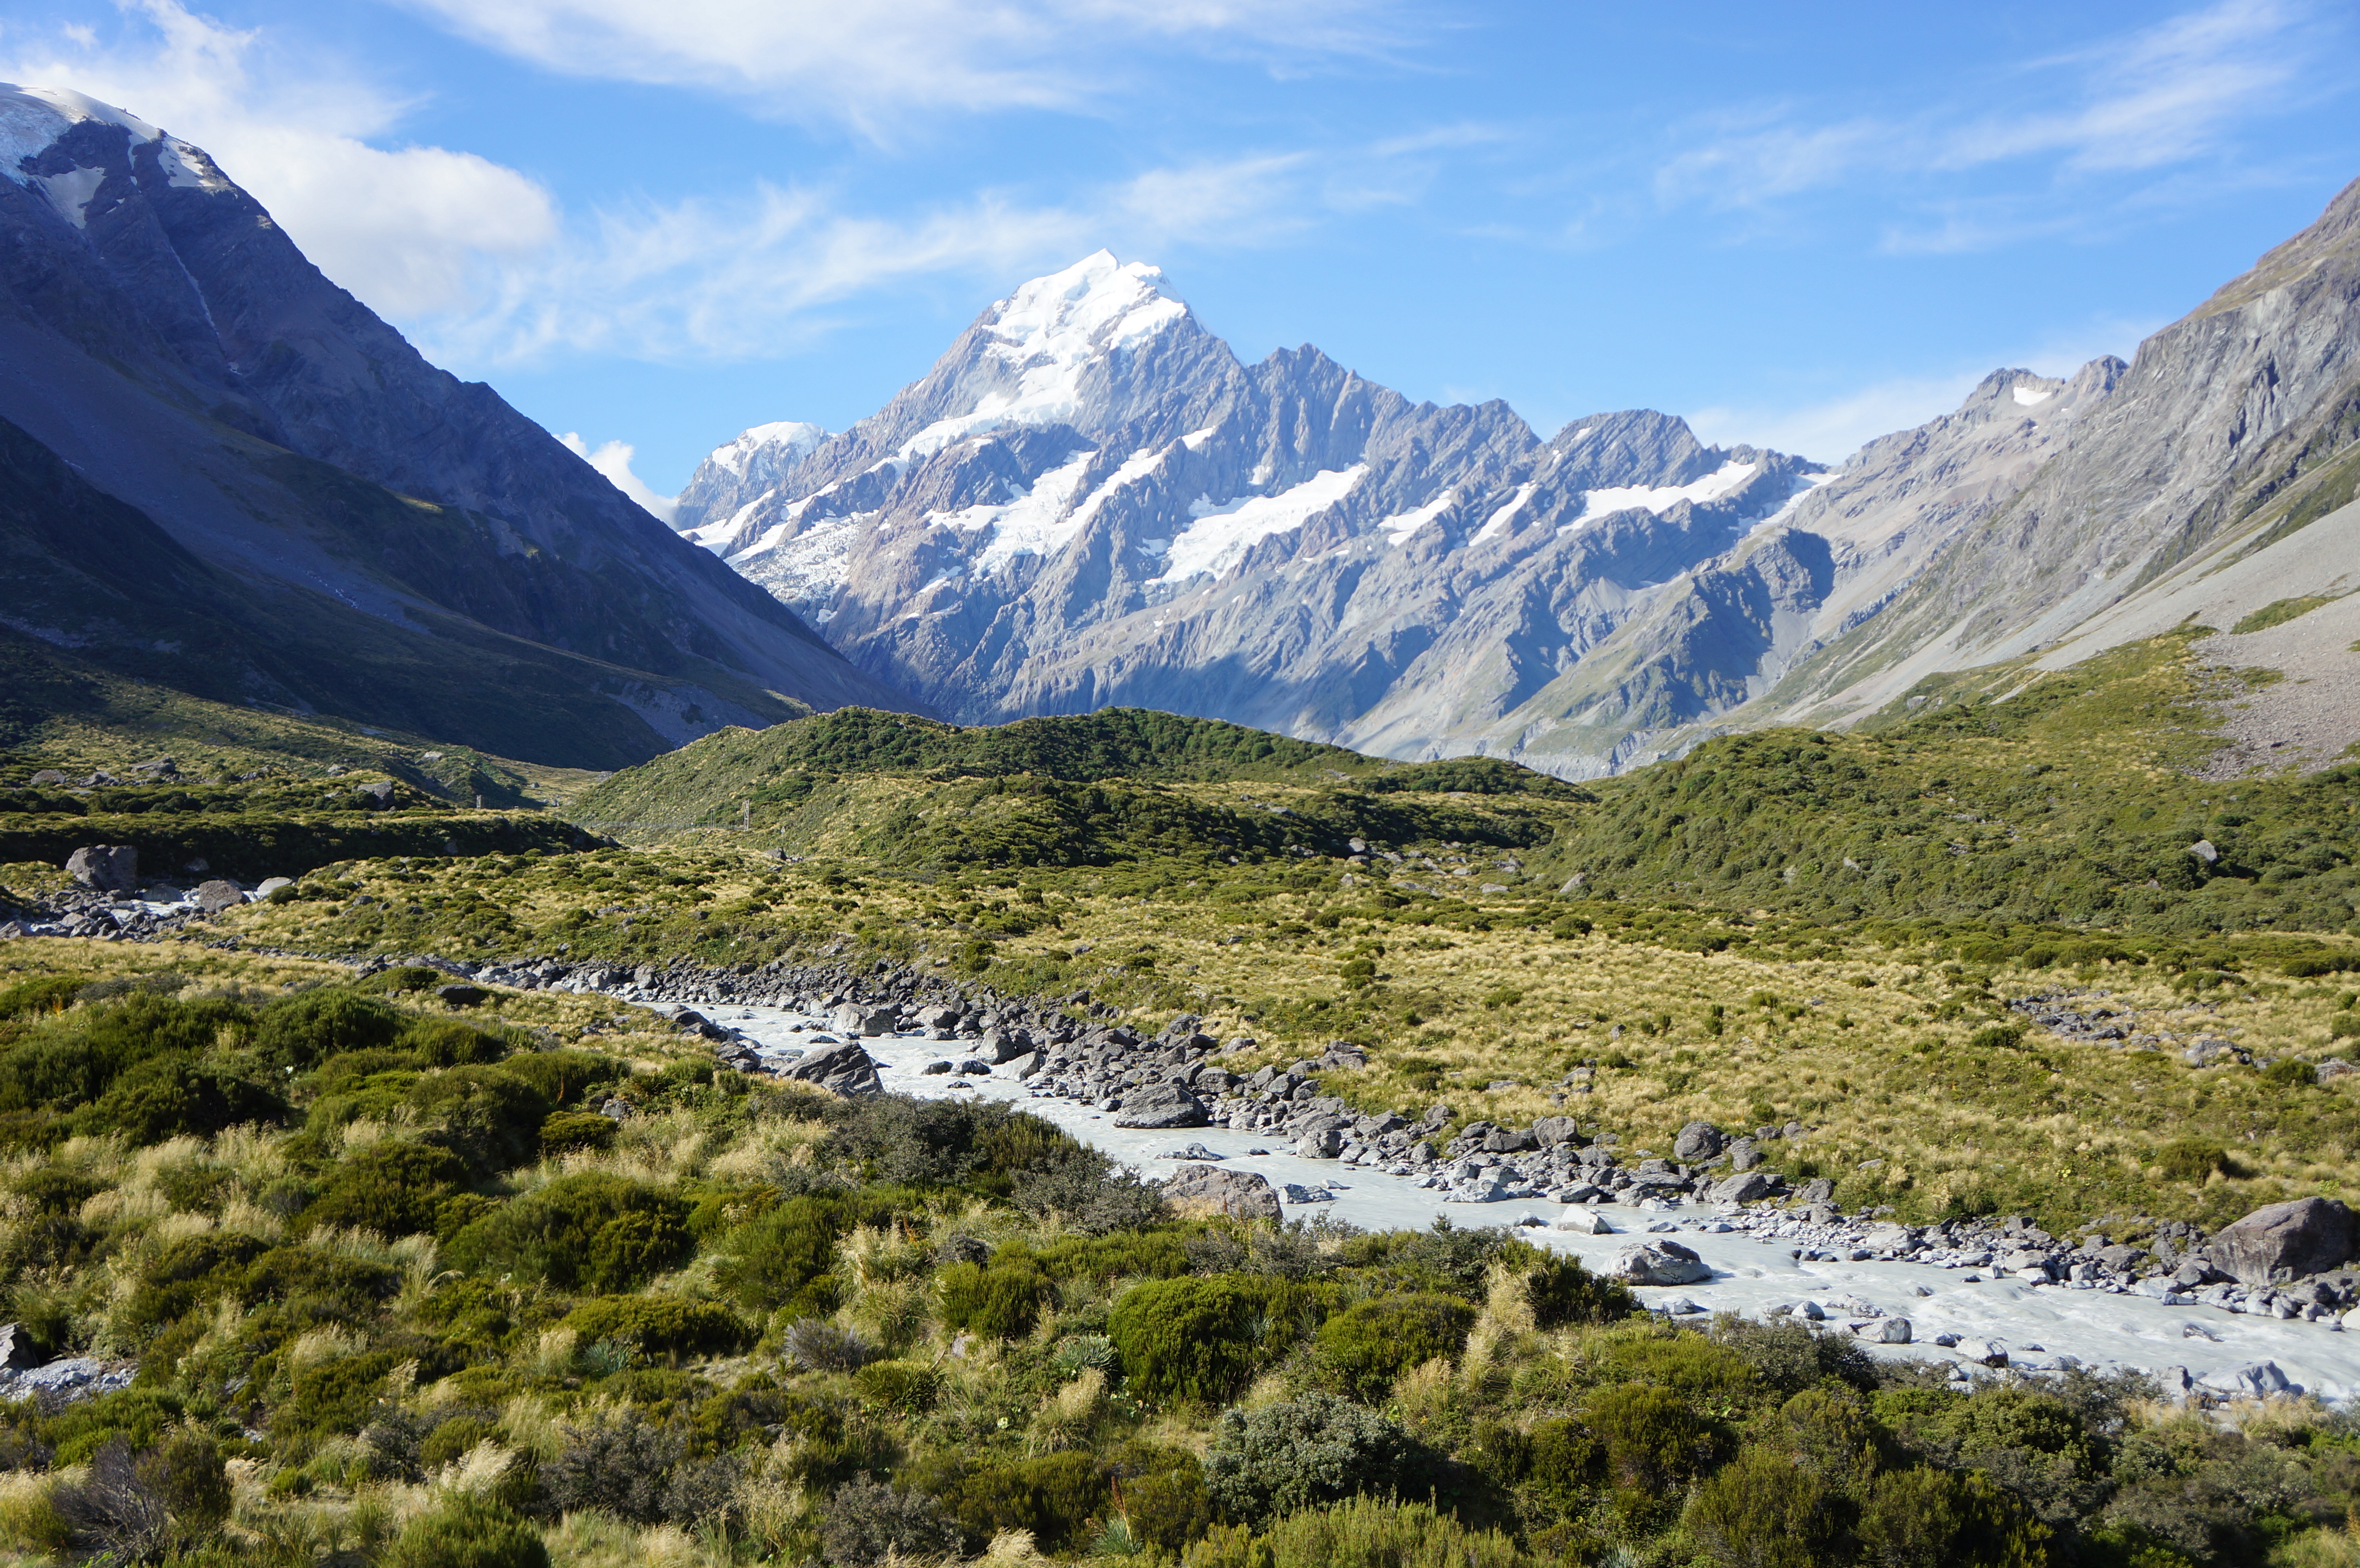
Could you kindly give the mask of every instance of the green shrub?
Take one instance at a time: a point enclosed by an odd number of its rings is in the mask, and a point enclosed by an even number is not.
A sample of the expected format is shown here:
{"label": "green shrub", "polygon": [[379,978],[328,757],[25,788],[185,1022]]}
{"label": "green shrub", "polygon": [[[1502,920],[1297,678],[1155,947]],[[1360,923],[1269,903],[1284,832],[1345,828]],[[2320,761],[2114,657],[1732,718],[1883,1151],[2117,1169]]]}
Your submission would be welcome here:
{"label": "green shrub", "polygon": [[519,1051],[501,1061],[503,1070],[530,1083],[552,1106],[577,1103],[597,1087],[619,1082],[629,1074],[626,1064],[602,1054],[576,1050],[545,1051]]}
{"label": "green shrub", "polygon": [[1817,1475],[1797,1467],[1786,1454],[1765,1448],[1747,1448],[1732,1462],[1701,1481],[1688,1499],[1681,1519],[1685,1533],[1701,1547],[1709,1560],[1730,1568],[1817,1568],[1830,1532],[1825,1486]]}
{"label": "green shrub", "polygon": [[728,1454],[698,1463],[689,1457],[684,1436],[655,1425],[635,1409],[612,1424],[574,1432],[558,1455],[541,1467],[549,1502],[561,1510],[597,1509],[635,1524],[716,1520],[727,1509],[738,1465]]}
{"label": "green shrub", "polygon": [[[446,1254],[452,1265],[468,1272],[514,1275],[569,1290],[586,1281],[594,1269],[594,1253],[607,1225],[627,1214],[645,1214],[669,1220],[684,1242],[686,1206],[677,1196],[606,1174],[593,1172],[568,1176],[513,1201],[464,1226],[450,1241]],[[618,1233],[607,1237],[610,1267],[618,1264],[622,1241],[642,1239]]]}
{"label": "green shrub", "polygon": [[1205,1462],[1206,1486],[1217,1514],[1232,1521],[1257,1523],[1277,1515],[1328,1505],[1360,1493],[1420,1496],[1441,1478],[1434,1457],[1393,1420],[1332,1395],[1312,1390],[1297,1399],[1251,1411],[1227,1410],[1219,1417]]}
{"label": "green shrub", "polygon": [[486,1177],[537,1158],[540,1127],[552,1111],[549,1102],[529,1082],[499,1066],[460,1066],[422,1078],[410,1090],[409,1104],[422,1115],[441,1121],[439,1138],[467,1162],[472,1171]]}
{"label": "green shrub", "polygon": [[[1041,1270],[1055,1280],[1084,1279],[1109,1280],[1124,1278],[1170,1279],[1189,1273],[1191,1265],[1184,1237],[1171,1230],[1133,1231],[1095,1236],[1065,1236],[1033,1255]],[[1003,1248],[994,1262],[1006,1261],[1022,1254],[1015,1247]]]}
{"label": "green shrub", "polygon": [[2280,1088],[2303,1088],[2315,1086],[2318,1081],[2316,1068],[2311,1062],[2298,1057],[2289,1056],[2274,1062],[2262,1074],[2265,1082]]}
{"label": "green shrub", "polygon": [[842,1205],[828,1200],[805,1196],[787,1200],[737,1228],[723,1241],[716,1281],[748,1310],[763,1312],[797,1304],[812,1312],[833,1310],[833,1279],[829,1273],[842,1221]]}
{"label": "green shrub", "polygon": [[719,1354],[742,1347],[752,1338],[746,1325],[721,1305],[669,1295],[606,1295],[582,1304],[566,1316],[562,1326],[574,1330],[582,1345],[612,1340],[631,1344],[645,1355],[659,1356],[674,1354]]}
{"label": "green shrub", "polygon": [[421,1443],[419,1454],[421,1466],[430,1472],[453,1464],[484,1442],[496,1440],[499,1431],[490,1420],[477,1415],[456,1414],[438,1421]]}
{"label": "green shrub", "polygon": [[1191,1459],[1184,1465],[1142,1475],[1121,1484],[1120,1503],[1134,1540],[1163,1553],[1178,1554],[1213,1524],[1210,1499],[1200,1465]]}
{"label": "green shrub", "polygon": [[446,983],[442,972],[430,967],[416,965],[399,965],[386,969],[355,982],[350,989],[362,994],[387,995],[421,992]]}
{"label": "green shrub", "polygon": [[1332,1507],[1292,1514],[1273,1523],[1265,1539],[1271,1568],[1531,1568],[1535,1560],[1519,1552],[1510,1537],[1497,1530],[1476,1530],[1428,1503],[1363,1496],[1347,1498]]}
{"label": "green shrub", "polygon": [[344,1051],[393,1047],[406,1022],[406,1016],[383,1002],[343,989],[326,988],[276,1001],[262,1008],[257,1022],[255,1046],[274,1067],[304,1070]]}
{"label": "green shrub", "polygon": [[2033,1568],[2049,1562],[2047,1527],[2027,1516],[2016,1497],[1979,1471],[1955,1472],[1926,1467],[1888,1472],[1876,1477],[1864,1500],[1854,1533],[1870,1562],[1900,1564],[1937,1564],[1946,1568]]}
{"label": "green shrub", "polygon": [[603,1224],[591,1238],[587,1269],[582,1279],[592,1288],[604,1292],[624,1292],[685,1262],[694,1251],[694,1242],[683,1215],[672,1209],[655,1209],[623,1213]]}
{"label": "green shrub", "polygon": [[861,1367],[854,1376],[864,1395],[878,1404],[914,1414],[932,1408],[942,1384],[939,1371],[925,1360],[877,1360]]}
{"label": "green shrub", "polygon": [[1537,1422],[1527,1436],[1524,1478],[1545,1501],[1566,1516],[1577,1513],[1590,1489],[1601,1451],[1597,1439],[1579,1422],[1565,1417]]}
{"label": "green shrub", "polygon": [[466,1493],[455,1493],[407,1524],[383,1560],[387,1568],[549,1568],[550,1559],[540,1532],[528,1519],[497,1504]]}
{"label": "green shrub", "polygon": [[2026,1033],[2024,1026],[1994,1024],[1978,1029],[1966,1040],[1967,1048],[1972,1051],[1996,1050],[2016,1050],[2022,1046]]}
{"label": "green shrub", "polygon": [[2180,1138],[2164,1144],[2157,1152],[2158,1162],[2166,1179],[2184,1182],[2202,1182],[2216,1171],[2226,1172],[2229,1169],[2228,1150],[2219,1143],[2198,1138]]}
{"label": "green shrub", "polygon": [[1628,1382],[1598,1391],[1590,1397],[1582,1414],[1585,1421],[1602,1443],[1612,1476],[1619,1485],[1640,1492],[1661,1492],[1707,1466],[1714,1454],[1710,1430],[1681,1399],[1662,1388]]}
{"label": "green shrub", "polygon": [[952,1512],[972,1533],[987,1537],[1011,1528],[1030,1530],[1043,1551],[1057,1552],[1074,1540],[1110,1500],[1110,1481],[1095,1455],[1071,1451],[993,1466],[972,1473],[959,1482],[947,1499]]}
{"label": "green shrub", "polygon": [[1463,1347],[1476,1313],[1469,1304],[1450,1296],[1425,1291],[1384,1296],[1361,1301],[1325,1322],[1314,1338],[1318,1363],[1356,1399],[1379,1399],[1400,1374],[1436,1357],[1455,1357]]}
{"label": "green shrub", "polygon": [[86,1462],[109,1442],[120,1440],[135,1450],[147,1450],[158,1444],[186,1413],[185,1402],[178,1395],[164,1389],[137,1388],[112,1392],[69,1407],[40,1425],[41,1437],[54,1451],[54,1463],[61,1467]]}
{"label": "green shrub", "polygon": [[323,1314],[333,1313],[350,1319],[365,1318],[398,1292],[402,1278],[398,1269],[300,1245],[274,1247],[257,1256],[246,1270],[239,1287],[242,1299],[251,1302],[307,1303]]}
{"label": "green shrub", "polygon": [[2331,1038],[2339,1040],[2360,1039],[2360,1013],[2347,1012],[2339,1013],[2331,1018],[2328,1028]]}
{"label": "green shrub", "polygon": [[499,1062],[508,1051],[499,1039],[466,1025],[449,1019],[411,1018],[404,1027],[399,1043],[421,1066],[442,1068]]}
{"label": "green shrub", "polygon": [[602,1150],[613,1146],[619,1126],[612,1117],[595,1112],[553,1114],[541,1123],[538,1132],[540,1153],[544,1160],[556,1158],[571,1152]]}
{"label": "green shrub", "polygon": [[91,1105],[132,1069],[154,1060],[196,1061],[213,1048],[218,1036],[245,1027],[246,1010],[228,1002],[181,1002],[142,992],[44,1019],[0,1055],[0,1112],[46,1108],[63,1113]]}
{"label": "green shrub", "polygon": [[72,1125],[81,1131],[97,1134],[116,1133],[136,1146],[152,1145],[182,1135],[208,1137],[242,1123],[281,1123],[289,1113],[286,1102],[271,1086],[253,1082],[228,1069],[183,1056],[166,1056],[143,1062],[119,1075],[102,1096],[75,1115]]}
{"label": "green shrub", "polygon": [[1054,1297],[1049,1279],[1025,1260],[987,1269],[973,1263],[956,1263],[941,1269],[936,1281],[944,1324],[952,1328],[968,1328],[995,1338],[1011,1338],[1030,1331],[1043,1304]]}
{"label": "green shrub", "polygon": [[434,1231],[441,1203],[453,1194],[467,1174],[464,1162],[449,1150],[422,1144],[383,1141],[344,1157],[333,1169],[319,1198],[301,1214],[306,1227],[340,1226],[368,1230],[391,1237]]}
{"label": "green shrub", "polygon": [[344,1357],[305,1369],[294,1377],[290,1396],[273,1415],[273,1431],[282,1437],[300,1439],[310,1435],[357,1432],[387,1391],[386,1377],[402,1357],[393,1350],[377,1350]]}
{"label": "green shrub", "polygon": [[1617,1321],[1637,1311],[1637,1301],[1630,1290],[1621,1283],[1591,1273],[1578,1257],[1553,1254],[1539,1260],[1525,1276],[1524,1292],[1537,1327],[1546,1330],[1572,1323],[1592,1324]]}
{"label": "green shrub", "polygon": [[1278,1358],[1295,1338],[1302,1320],[1311,1312],[1311,1296],[1299,1285],[1266,1277],[1230,1274],[1147,1282],[1133,1287],[1117,1301],[1108,1321],[1108,1334],[1118,1349],[1129,1386],[1150,1398],[1179,1398],[1212,1401],[1229,1399],[1260,1369]]}

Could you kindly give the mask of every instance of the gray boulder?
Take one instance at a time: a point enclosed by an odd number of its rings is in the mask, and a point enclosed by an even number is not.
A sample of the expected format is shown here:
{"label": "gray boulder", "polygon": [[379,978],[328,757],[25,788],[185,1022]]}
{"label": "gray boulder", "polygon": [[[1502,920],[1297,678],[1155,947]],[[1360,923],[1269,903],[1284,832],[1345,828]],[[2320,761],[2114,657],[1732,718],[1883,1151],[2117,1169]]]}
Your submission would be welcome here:
{"label": "gray boulder", "polygon": [[207,914],[214,914],[241,906],[246,902],[245,893],[235,883],[221,879],[212,879],[199,885],[193,896],[198,908]]}
{"label": "gray boulder", "polygon": [[1718,1203],[1741,1203],[1755,1202],[1772,1195],[1780,1186],[1778,1177],[1757,1170],[1749,1170],[1730,1176],[1712,1187],[1709,1194],[1711,1201]]}
{"label": "gray boulder", "polygon": [[1254,1171],[1207,1165],[1193,1165],[1175,1173],[1163,1187],[1166,1197],[1185,1210],[1201,1213],[1215,1212],[1243,1219],[1265,1219],[1277,1224],[1284,1216],[1279,1196],[1266,1178]]}
{"label": "gray boulder", "polygon": [[1633,1285],[1683,1285],[1710,1279],[1711,1271],[1692,1249],[1669,1239],[1658,1237],[1624,1246],[1618,1253],[1609,1271],[1611,1277]]}
{"label": "gray boulder", "polygon": [[2354,1257],[2354,1215],[2341,1201],[2311,1196],[2268,1205],[2255,1211],[2217,1233],[2204,1250],[2213,1266],[2246,1284],[2267,1284],[2338,1269]]}
{"label": "gray boulder", "polygon": [[1725,1151],[1730,1155],[1732,1169],[1740,1172],[1750,1171],[1763,1162],[1764,1158],[1754,1137],[1741,1137],[1730,1144]]}
{"label": "gray boulder", "polygon": [[1186,1089],[1171,1082],[1156,1082],[1125,1094],[1115,1126],[1127,1127],[1157,1129],[1204,1127],[1210,1120],[1203,1104]]}
{"label": "gray boulder", "polygon": [[847,1098],[882,1093],[882,1086],[878,1072],[878,1064],[858,1042],[847,1041],[813,1053],[783,1069],[783,1077],[810,1083]]}
{"label": "gray boulder", "polygon": [[125,845],[99,845],[78,848],[69,856],[64,868],[81,885],[100,891],[125,891],[138,887],[137,855],[136,847]]}
{"label": "gray boulder", "polygon": [[11,1323],[0,1325],[0,1368],[14,1371],[38,1366],[43,1358],[33,1344],[29,1334],[20,1323]]}
{"label": "gray boulder", "polygon": [[1542,1147],[1552,1147],[1576,1140],[1579,1136],[1578,1125],[1574,1118],[1566,1116],[1550,1116],[1538,1119],[1532,1127],[1533,1136]]}
{"label": "gray boulder", "polygon": [[57,769],[43,769],[32,774],[30,785],[35,788],[65,788],[72,782],[68,775]]}
{"label": "gray boulder", "polygon": [[388,808],[393,804],[396,795],[395,786],[390,780],[380,780],[356,787],[353,792],[358,806],[364,810],[380,810]]}
{"label": "gray boulder", "polygon": [[851,1036],[876,1037],[892,1032],[897,1016],[889,1008],[869,1008],[854,1006],[838,1007],[832,1017],[831,1025],[836,1032]]}
{"label": "gray boulder", "polygon": [[1692,1163],[1710,1159],[1721,1152],[1724,1138],[1718,1128],[1705,1121],[1691,1121],[1683,1127],[1673,1143],[1673,1157],[1679,1161]]}

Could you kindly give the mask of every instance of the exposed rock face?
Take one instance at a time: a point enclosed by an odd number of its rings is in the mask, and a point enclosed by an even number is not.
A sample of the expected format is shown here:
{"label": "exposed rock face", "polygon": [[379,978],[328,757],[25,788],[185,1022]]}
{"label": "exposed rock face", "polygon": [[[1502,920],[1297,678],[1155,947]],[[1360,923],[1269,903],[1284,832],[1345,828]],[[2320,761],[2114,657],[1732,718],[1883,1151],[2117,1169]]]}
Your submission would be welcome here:
{"label": "exposed rock face", "polygon": [[1625,1246],[1617,1254],[1609,1272],[1611,1277],[1633,1285],[1682,1285],[1710,1279],[1711,1271],[1692,1249],[1668,1239],[1655,1238]]}
{"label": "exposed rock face", "polygon": [[1209,1211],[1244,1219],[1266,1219],[1275,1224],[1283,1219],[1283,1209],[1277,1193],[1266,1178],[1255,1172],[1207,1165],[1190,1165],[1164,1182],[1164,1194],[1186,1212]]}
{"label": "exposed rock face", "polygon": [[602,768],[634,762],[727,723],[767,723],[809,706],[913,704],[846,664],[792,613],[672,534],[492,390],[436,370],[385,322],[319,274],[267,212],[198,148],[79,95],[0,87],[0,599],[11,624],[122,671],[231,702],[254,698],[459,738],[504,754]]}
{"label": "exposed rock face", "polygon": [[101,845],[78,848],[69,856],[64,868],[82,886],[103,891],[130,890],[138,887],[137,853],[134,846]]}
{"label": "exposed rock face", "polygon": [[2268,1284],[2336,1269],[2354,1258],[2355,1223],[2352,1212],[2337,1200],[2311,1197],[2264,1206],[2215,1234],[2206,1250],[2215,1267],[2246,1284]]}
{"label": "exposed rock face", "polygon": [[1119,1127],[1156,1129],[1203,1127],[1209,1120],[1204,1105],[1185,1088],[1172,1081],[1162,1081],[1126,1094],[1114,1124]]}
{"label": "exposed rock face", "polygon": [[1158,272],[1100,255],[1023,286],[985,312],[921,380],[847,432],[812,445],[807,426],[750,431],[713,454],[684,494],[675,523],[816,623],[861,667],[972,723],[1127,703],[1218,717],[1401,756],[1422,755],[1452,727],[1495,717],[1581,657],[1658,583],[1729,549],[1817,470],[1776,452],[1705,447],[1680,420],[1645,410],[1591,416],[1544,443],[1506,406],[1416,406],[1305,347],[1244,366],[1167,291]]}
{"label": "exposed rock face", "polygon": [[876,1062],[860,1044],[849,1041],[814,1052],[785,1068],[783,1076],[816,1084],[840,1095],[848,1097],[880,1094],[883,1091]]}

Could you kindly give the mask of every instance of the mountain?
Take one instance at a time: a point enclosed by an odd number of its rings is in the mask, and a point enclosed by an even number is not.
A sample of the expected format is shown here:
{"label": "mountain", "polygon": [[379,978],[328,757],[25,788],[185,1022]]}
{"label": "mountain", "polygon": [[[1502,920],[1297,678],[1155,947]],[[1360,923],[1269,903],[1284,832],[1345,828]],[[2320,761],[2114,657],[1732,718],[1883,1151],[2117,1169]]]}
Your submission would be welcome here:
{"label": "mountain", "polygon": [[2140,346],[2132,364],[2101,358],[2061,383],[2006,370],[1987,378],[1955,413],[1869,444],[1763,535],[1674,582],[1579,667],[1483,732],[1456,737],[1463,748],[1508,756],[1561,774],[1586,775],[1684,751],[1708,734],[1772,723],[1848,724],[1879,712],[1936,677],[2021,660],[2051,670],[2184,624],[2248,631],[2253,619],[2294,622],[2267,638],[2224,637],[2202,659],[2293,676],[2284,691],[2258,692],[2281,746],[2321,764],[2360,737],[2360,710],[2342,680],[2311,681],[2360,631],[2354,604],[2325,609],[2360,584],[2360,180],[2333,198],[2320,220]]}
{"label": "mountain", "polygon": [[[1950,414],[1871,442],[1833,471],[1766,451],[1705,448],[1678,419],[1642,410],[1583,418],[1543,443],[1505,406],[1415,407],[1305,347],[1243,366],[1165,289],[1158,271],[1100,254],[992,305],[920,381],[847,432],[760,426],[713,454],[684,495],[677,525],[816,623],[859,665],[971,723],[1131,702],[1220,717],[1402,758],[1485,753],[1583,778],[1685,752],[1708,735],[1774,723],[1852,724],[1936,677],[2033,657],[2050,669],[2194,617],[2223,631],[2282,601],[2328,604],[2360,585],[2340,564],[2360,463],[2359,182],[2319,220],[2124,361],[2103,357],[2064,379],[1995,370]],[[2259,643],[2224,640],[2218,651],[2293,672],[2351,641],[2343,607]],[[2360,712],[2316,689],[2285,713],[2315,761],[2360,737]]]}
{"label": "mountain", "polygon": [[1128,704],[1205,715],[1398,757],[1433,755],[1443,737],[1493,721],[1579,661],[1659,583],[1729,550],[1815,481],[1819,466],[1772,452],[1707,447],[1678,419],[1644,410],[1599,414],[1544,442],[1504,405],[1417,405],[1304,347],[1246,366],[1168,292],[1157,269],[1100,254],[1022,287],[982,313],[923,377],[847,431],[825,436],[807,425],[759,426],[715,452],[683,492],[674,525],[807,617],[858,666],[970,724]]}
{"label": "mountain", "polygon": [[462,382],[427,363],[399,334],[317,271],[266,212],[199,149],[122,112],[71,93],[0,88],[0,623],[90,663],[211,698],[337,714],[542,763],[612,768],[655,754],[727,723],[759,724],[848,702],[909,709],[918,704],[850,666],[791,611],[669,531],[486,387]]}

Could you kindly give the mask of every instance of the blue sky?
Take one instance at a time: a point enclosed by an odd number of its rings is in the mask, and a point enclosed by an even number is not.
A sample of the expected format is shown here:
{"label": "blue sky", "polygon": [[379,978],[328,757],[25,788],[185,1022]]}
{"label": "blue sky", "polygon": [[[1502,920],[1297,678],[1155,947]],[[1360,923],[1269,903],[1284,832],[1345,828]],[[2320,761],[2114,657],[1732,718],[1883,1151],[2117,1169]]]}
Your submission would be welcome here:
{"label": "blue sky", "polygon": [[491,383],[534,418],[671,492],[707,450],[752,422],[803,418],[841,429],[913,378],[992,298],[1100,246],[1164,266],[1172,289],[1247,359],[1305,342],[1417,399],[1505,398],[1545,434],[1585,411],[1646,405],[1686,415],[1707,435],[1838,459],[1862,440],[1945,409],[1983,372],[2006,364],[2055,372],[2136,343],[2308,221],[2360,168],[2350,60],[2360,56],[2360,7],[2300,0],[2237,0],[2196,7],[1990,0],[1973,6],[1547,4],[1323,0],[16,0],[0,27],[0,78],[90,92],[207,147],[326,269],[456,373]]}

